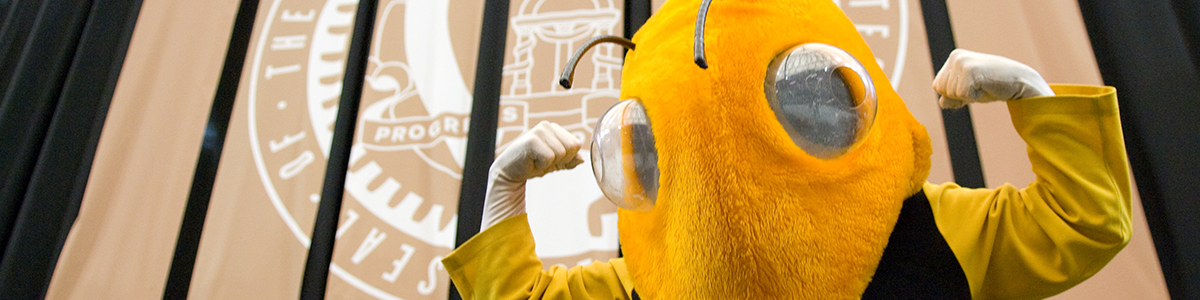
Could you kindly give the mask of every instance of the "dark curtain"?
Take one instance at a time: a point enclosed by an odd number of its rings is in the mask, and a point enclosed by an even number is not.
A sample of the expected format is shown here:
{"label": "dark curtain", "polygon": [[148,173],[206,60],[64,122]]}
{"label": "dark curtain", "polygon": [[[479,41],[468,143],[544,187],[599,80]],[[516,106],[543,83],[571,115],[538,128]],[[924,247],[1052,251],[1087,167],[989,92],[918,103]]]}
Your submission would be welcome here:
{"label": "dark curtain", "polygon": [[1091,40],[1104,82],[1117,88],[1126,143],[1135,178],[1170,294],[1173,299],[1200,299],[1200,201],[1197,197],[1200,193],[1200,56],[1200,46],[1197,39],[1200,35],[1200,0],[1079,0],[1081,11]]}
{"label": "dark curtain", "polygon": [[0,210],[0,299],[31,299],[44,297],[59,253],[79,208],[97,141],[141,3],[137,0],[100,1],[80,0],[46,1],[15,0],[0,2],[6,12],[0,32],[0,93]]}

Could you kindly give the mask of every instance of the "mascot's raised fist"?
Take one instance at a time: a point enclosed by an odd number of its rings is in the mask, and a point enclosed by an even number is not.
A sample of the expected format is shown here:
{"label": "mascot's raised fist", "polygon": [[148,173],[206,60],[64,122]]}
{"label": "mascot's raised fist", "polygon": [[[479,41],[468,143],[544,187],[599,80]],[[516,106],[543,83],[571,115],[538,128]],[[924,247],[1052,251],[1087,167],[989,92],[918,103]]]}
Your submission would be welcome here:
{"label": "mascot's raised fist", "polygon": [[1012,100],[1043,96],[1053,96],[1054,92],[1038,72],[1030,67],[1021,63],[1001,56],[979,53],[956,48],[951,54],[942,68],[936,76],[933,83],[934,90],[941,95],[940,104],[942,108],[959,108],[973,102],[989,102],[1003,100]]}
{"label": "mascot's raised fist", "polygon": [[584,161],[577,155],[581,147],[581,141],[557,124],[543,121],[529,131],[523,134],[511,143],[509,147],[501,153],[491,167],[493,172],[497,172],[500,179],[515,182],[536,178],[555,171],[573,168]]}

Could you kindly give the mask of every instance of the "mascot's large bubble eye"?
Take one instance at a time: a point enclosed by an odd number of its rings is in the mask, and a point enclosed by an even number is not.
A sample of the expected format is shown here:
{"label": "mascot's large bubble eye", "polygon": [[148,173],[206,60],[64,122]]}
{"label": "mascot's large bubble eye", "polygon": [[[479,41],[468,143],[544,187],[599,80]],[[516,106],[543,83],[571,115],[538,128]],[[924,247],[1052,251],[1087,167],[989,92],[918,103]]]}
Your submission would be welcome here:
{"label": "mascot's large bubble eye", "polygon": [[775,58],[770,65],[765,80],[766,97],[778,120],[794,143],[810,155],[823,159],[835,158],[849,151],[867,135],[874,121],[876,109],[876,93],[871,79],[862,64],[851,55],[843,50],[827,44],[811,43],[794,47]]}
{"label": "mascot's large bubble eye", "polygon": [[648,117],[642,104],[636,100],[624,100],[611,107],[600,119],[595,128],[591,150],[593,171],[599,185],[606,197],[615,204],[623,209],[646,211],[652,209],[657,195],[659,175],[657,164],[658,157],[653,134]]}

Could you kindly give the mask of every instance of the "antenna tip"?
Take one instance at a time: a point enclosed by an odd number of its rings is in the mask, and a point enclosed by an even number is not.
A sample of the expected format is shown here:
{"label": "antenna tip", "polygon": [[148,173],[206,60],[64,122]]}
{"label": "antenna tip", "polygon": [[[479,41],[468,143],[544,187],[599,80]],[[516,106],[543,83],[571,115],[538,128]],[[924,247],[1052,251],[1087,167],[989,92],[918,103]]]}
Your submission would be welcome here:
{"label": "antenna tip", "polygon": [[563,78],[559,80],[559,84],[566,89],[570,89],[572,84],[570,80],[565,78]]}
{"label": "antenna tip", "polygon": [[701,57],[697,57],[694,62],[698,66],[702,69],[707,69],[708,67],[707,63],[705,59]]}

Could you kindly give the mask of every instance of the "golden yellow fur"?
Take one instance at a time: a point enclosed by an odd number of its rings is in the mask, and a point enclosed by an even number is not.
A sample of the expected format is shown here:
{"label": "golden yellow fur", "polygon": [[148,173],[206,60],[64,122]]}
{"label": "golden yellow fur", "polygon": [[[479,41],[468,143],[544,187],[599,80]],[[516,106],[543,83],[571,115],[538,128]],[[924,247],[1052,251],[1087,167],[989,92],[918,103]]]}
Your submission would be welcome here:
{"label": "golden yellow fur", "polygon": [[[827,299],[857,298],[862,293],[875,269],[904,199],[918,192],[929,171],[930,144],[924,128],[911,116],[849,20],[830,0],[714,0],[707,19],[706,47],[709,69],[701,69],[692,62],[693,31],[699,0],[670,0],[635,35],[636,49],[627,54],[622,85],[622,99],[640,99],[646,108],[655,135],[661,173],[657,205],[649,212],[620,210],[620,237],[637,292],[646,299]],[[879,95],[876,122],[862,144],[840,157],[828,161],[811,157],[792,143],[768,105],[762,85],[771,59],[794,45],[817,41],[845,49],[867,67]]]}

